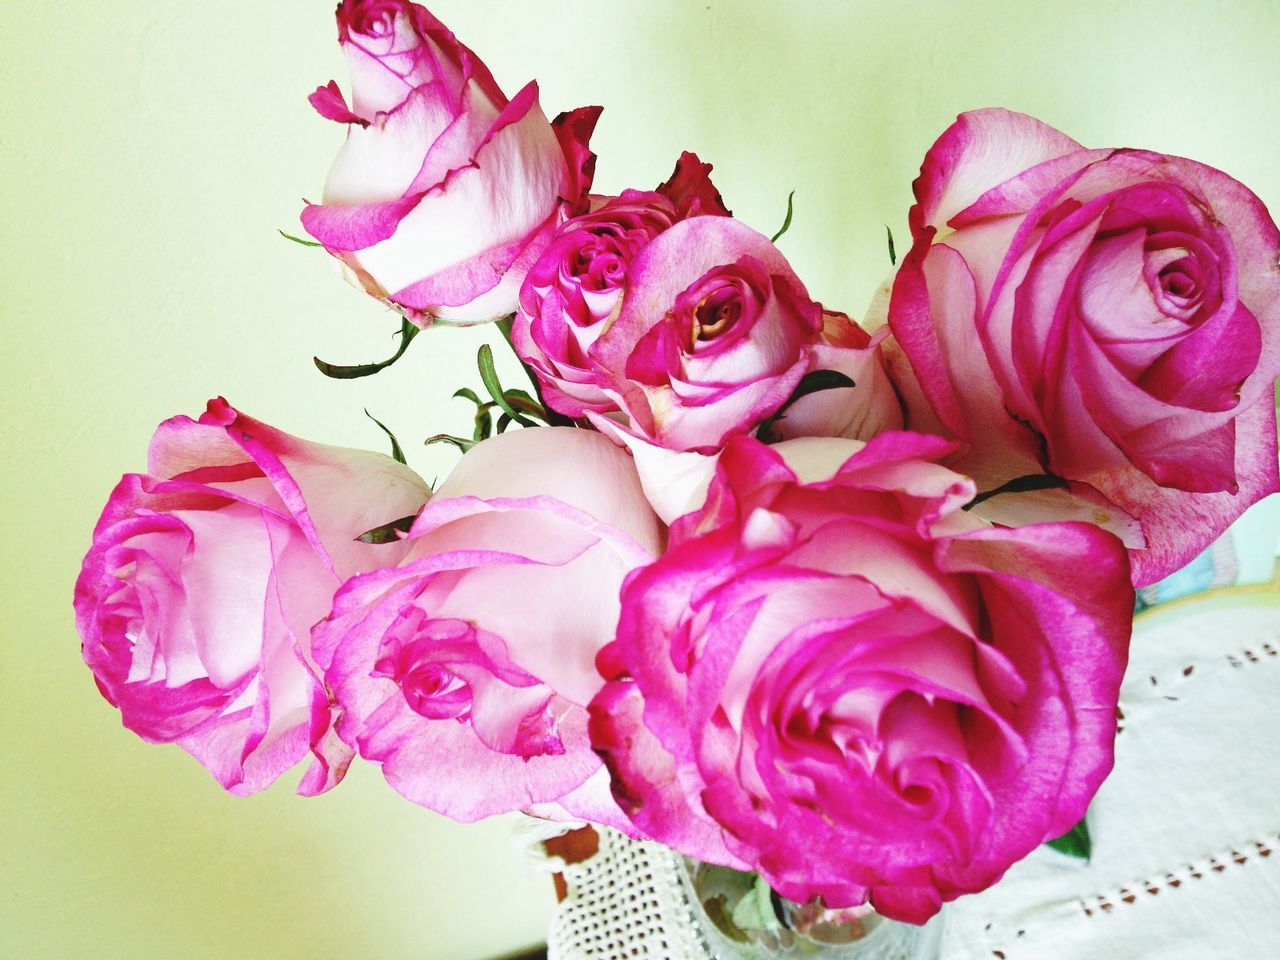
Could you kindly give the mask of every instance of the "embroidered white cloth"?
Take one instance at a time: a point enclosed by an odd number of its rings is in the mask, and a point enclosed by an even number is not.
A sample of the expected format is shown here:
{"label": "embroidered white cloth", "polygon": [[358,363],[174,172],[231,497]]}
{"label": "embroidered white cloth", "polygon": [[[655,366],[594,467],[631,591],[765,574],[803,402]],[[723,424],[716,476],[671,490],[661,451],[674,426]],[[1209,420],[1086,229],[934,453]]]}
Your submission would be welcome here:
{"label": "embroidered white cloth", "polygon": [[[1115,770],[1096,798],[1088,815],[1094,854],[1088,865],[1044,848],[1018,864],[993,889],[954,902],[944,912],[942,959],[951,960],[1273,960],[1280,946],[1280,592],[1272,585],[1191,597],[1149,610],[1138,617],[1121,701]],[[694,924],[680,860],[668,849],[602,830],[599,854],[564,870],[569,896],[558,906],[549,935],[550,960],[708,960],[719,955]],[[876,960],[915,960],[887,944]]]}

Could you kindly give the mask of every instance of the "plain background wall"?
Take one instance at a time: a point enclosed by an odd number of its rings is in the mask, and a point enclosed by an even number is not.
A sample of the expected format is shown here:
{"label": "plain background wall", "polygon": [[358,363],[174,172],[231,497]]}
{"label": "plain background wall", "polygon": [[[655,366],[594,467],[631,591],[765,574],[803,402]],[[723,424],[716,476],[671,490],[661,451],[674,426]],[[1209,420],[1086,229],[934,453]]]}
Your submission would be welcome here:
{"label": "plain background wall", "polygon": [[[473,355],[488,330],[441,330],[420,337],[400,364],[373,380],[337,384],[318,375],[310,356],[350,363],[390,353],[396,318],[338,280],[324,254],[280,240],[276,228],[296,231],[301,196],[317,197],[343,130],[312,113],[304,96],[333,76],[346,85],[327,0],[143,0],[127,3],[4,0],[0,31],[0,301],[3,319],[3,657],[0,661],[0,956],[7,958],[427,958],[475,960],[540,940],[553,901],[548,880],[524,874],[505,822],[460,827],[402,801],[367,767],[329,796],[304,802],[285,784],[246,801],[222,795],[202,769],[176,748],[150,748],[122,729],[81,664],[70,609],[72,584],[95,517],[119,474],[141,468],[153,425],[221,393],[252,415],[316,440],[382,449],[385,439],[360,411],[366,406],[393,428],[427,479],[446,472],[456,454],[419,445],[431,433],[466,429],[466,405],[449,394],[475,381]],[[486,60],[509,94],[536,76],[548,114],[588,102],[607,106],[595,143],[600,190],[654,186],[687,148],[716,164],[716,180],[734,213],[768,233],[781,223],[788,191],[796,189],[795,223],[781,244],[816,298],[858,315],[887,268],[884,225],[904,240],[911,181],[926,148],[961,109],[1000,104],[1039,115],[1088,145],[1143,146],[1191,156],[1229,171],[1280,208],[1280,4],[1272,2],[904,2],[900,0],[439,0],[432,9]]]}

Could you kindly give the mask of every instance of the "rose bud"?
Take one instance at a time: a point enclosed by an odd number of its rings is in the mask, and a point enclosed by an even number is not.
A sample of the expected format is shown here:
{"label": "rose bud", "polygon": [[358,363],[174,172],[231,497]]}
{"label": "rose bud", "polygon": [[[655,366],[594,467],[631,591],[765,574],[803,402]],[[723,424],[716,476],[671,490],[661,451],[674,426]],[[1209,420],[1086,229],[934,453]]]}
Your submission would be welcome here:
{"label": "rose bud", "polygon": [[404,0],[343,0],[337,11],[339,37],[352,77],[352,104],[348,106],[334,81],[316,90],[310,101],[323,116],[349,126],[347,140],[326,179],[322,204],[307,205],[301,222],[371,294],[385,300],[423,327],[436,317],[463,323],[489,320],[514,311],[520,281],[561,219],[584,208],[594,160],[586,146],[600,109],[584,107],[549,124],[539,105],[537,85],[531,82],[509,102],[483,63],[425,8]]}
{"label": "rose bud", "polygon": [[116,487],[98,523],[75,590],[75,610],[83,654],[105,698],[120,709],[124,725],[151,743],[177,743],[207,768],[225,789],[242,796],[264,788],[310,753],[315,756],[298,789],[303,794],[319,793],[341,778],[351,757],[351,750],[329,736],[330,702],[311,652],[310,628],[328,613],[334,592],[346,577],[400,560],[408,546],[364,543],[355,539],[372,528],[415,513],[429,496],[426,484],[410,470],[385,455],[320,445],[292,437],[243,415],[218,398],[198,421],[179,416],[160,424],[150,446],[148,474],[127,474]]}
{"label": "rose bud", "polygon": [[1061,484],[1066,490],[996,496],[981,507],[993,518],[1008,522],[1077,514],[1113,524],[1135,519],[1128,536],[1136,585],[1150,584],[1187,563],[1253,502],[1279,489],[1273,385],[1280,369],[1280,233],[1258,197],[1227,175],[1194,161],[1141,150],[1089,149],[1030,117],[1000,109],[963,114],[929,151],[915,185],[917,203],[910,214],[914,243],[895,280],[888,320],[901,353],[893,371],[910,407],[909,424],[965,442],[955,467],[974,476],[985,493],[1026,476]]}
{"label": "rose bud", "polygon": [[419,516],[403,545],[410,550],[400,566],[353,578],[338,592],[330,619],[316,628],[317,654],[342,711],[336,731],[365,758],[380,763],[388,784],[410,800],[463,822],[518,809],[553,818],[576,817],[627,827],[609,795],[607,776],[586,737],[586,707],[603,682],[593,665],[596,654],[615,634],[622,579],[661,551],[665,532],[644,500],[630,459],[601,435],[587,430],[549,427],[512,431],[482,442],[468,452]]}
{"label": "rose bud", "polygon": [[619,197],[596,198],[593,211],[569,220],[560,227],[525,279],[512,329],[512,345],[539,380],[544,400],[553,409],[569,418],[581,418],[586,411],[611,412],[617,405],[603,390],[601,372],[589,356],[590,349],[617,316],[626,287],[630,262],[654,237],[688,215],[729,215],[708,177],[711,167],[688,152],[682,155],[671,178],[654,191],[627,190]]}
{"label": "rose bud", "polygon": [[667,554],[626,581],[618,637],[598,661],[611,678],[591,706],[591,738],[615,778],[614,794],[639,831],[693,858],[757,872],[783,897],[842,909],[868,902],[888,917],[921,924],[947,900],[988,887],[1037,845],[1074,827],[1112,766],[1116,703],[1126,658],[1134,594],[1120,540],[1089,523],[1054,523],[1011,529],[990,528],[962,508],[974,494],[973,482],[937,464],[952,444],[917,433],[885,433],[867,443],[835,439],[789,440],[771,447],[740,437],[726,447],[704,506],[673,524]]}

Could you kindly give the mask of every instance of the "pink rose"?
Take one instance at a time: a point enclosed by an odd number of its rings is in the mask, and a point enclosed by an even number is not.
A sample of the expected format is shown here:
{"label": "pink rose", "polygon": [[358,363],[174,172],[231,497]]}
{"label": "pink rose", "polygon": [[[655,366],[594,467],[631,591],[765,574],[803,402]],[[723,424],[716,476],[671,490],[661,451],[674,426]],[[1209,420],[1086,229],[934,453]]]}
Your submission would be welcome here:
{"label": "pink rose", "polygon": [[514,810],[624,824],[609,796],[607,776],[587,740],[585,707],[603,683],[593,664],[597,651],[615,635],[623,576],[661,551],[664,532],[645,502],[629,458],[595,432],[570,428],[536,428],[497,435],[470,450],[415,522],[406,542],[409,552],[400,566],[353,578],[338,592],[330,619],[316,628],[316,652],[342,710],[337,733],[368,759],[380,763],[391,787],[415,802],[464,822]]}
{"label": "pink rose", "polygon": [[827,314],[812,300],[776,245],[741,222],[725,217],[694,216],[676,224],[645,245],[629,266],[628,285],[616,320],[592,348],[591,357],[604,393],[614,400],[623,417],[608,419],[588,411],[593,424],[625,442],[624,435],[665,450],[713,455],[733,436],[750,433],[781,412],[808,373],[827,368],[853,378],[856,386],[810,393],[804,408],[788,409],[788,415],[804,413],[797,421],[818,429],[860,430],[864,425],[901,424],[898,402],[882,378],[878,340],[874,344],[842,314]]}
{"label": "pink rose", "polygon": [[591,736],[615,779],[615,797],[640,831],[697,859],[757,870],[783,896],[839,908],[870,902],[886,916],[921,923],[956,895],[985,888],[1038,844],[1073,827],[1112,765],[1114,714],[1126,656],[1133,599],[1123,547],[1115,537],[1088,523],[1055,523],[1012,529],[989,528],[961,508],[974,496],[974,483],[936,463],[952,446],[941,438],[888,432],[867,443],[830,439],[798,439],[769,447],[749,438],[734,439],[724,451],[704,508],[673,524],[668,553],[627,579],[617,640],[601,653],[600,668],[612,678],[591,705]]}
{"label": "pink rose", "polygon": [[427,10],[406,0],[343,0],[337,11],[339,37],[352,74],[352,105],[348,107],[334,81],[314,92],[311,102],[324,117],[349,125],[347,141],[330,170],[321,205],[308,205],[301,217],[306,230],[344,263],[370,294],[387,300],[423,326],[435,317],[462,322],[489,320],[514,311],[520,281],[562,216],[583,207],[595,160],[586,147],[600,108],[582,108],[549,124],[539,105],[537,85],[531,82],[509,102],[483,63]]}
{"label": "pink rose", "polygon": [[[617,318],[587,353],[594,384],[614,403],[617,412],[584,411],[590,423],[633,452],[644,489],[659,516],[667,523],[700,504],[721,447],[732,437],[757,432],[767,441],[809,434],[864,439],[902,426],[901,404],[885,373],[880,344],[888,332],[869,336],[843,314],[827,311],[811,299],[777,247],[756,231],[729,217],[693,216],[667,229],[640,250],[628,268],[628,281]],[[855,386],[830,386],[799,396],[805,375],[829,370],[849,378]]]}
{"label": "pink rose", "polygon": [[616,410],[616,403],[602,389],[602,374],[590,356],[591,348],[616,317],[627,285],[630,262],[655,236],[690,214],[729,215],[708,177],[711,167],[689,152],[681,157],[671,178],[654,191],[627,190],[619,197],[597,198],[594,210],[563,223],[525,279],[512,329],[512,345],[539,379],[544,399],[557,413],[580,419],[587,410],[603,413]]}
{"label": "pink rose", "polygon": [[[1070,492],[1103,522],[1118,510],[1140,522],[1142,532],[1130,538],[1135,584],[1149,584],[1186,563],[1248,506],[1279,487],[1272,383],[1280,372],[1280,234],[1260,200],[1228,175],[1192,161],[1140,150],[1089,150],[1034,119],[1000,109],[964,114],[929,151],[914,187],[918,201],[911,214],[914,244],[896,279],[888,321],[907,361],[896,369],[916,427],[964,440],[965,453],[955,464],[988,491],[1018,477],[1048,473],[1072,482]],[[993,500],[1017,511],[1015,495]]]}
{"label": "pink rose", "polygon": [[333,594],[345,577],[397,561],[408,547],[396,544],[370,545],[354,539],[370,529],[415,513],[428,497],[427,486],[410,470],[382,454],[324,446],[295,438],[249,418],[217,398],[198,421],[178,416],[159,425],[149,450],[149,473],[126,475],[115,488],[98,523],[75,590],[75,607],[83,654],[104,696],[121,711],[124,725],[152,743],[176,743],[206,766],[224,788],[240,796],[261,790],[311,752],[315,758],[298,789],[303,795],[322,791],[342,777],[351,752],[325,735],[330,725],[330,703],[311,654],[310,629],[327,614]]}
{"label": "pink rose", "polygon": [[610,374],[609,392],[628,417],[630,433],[665,449],[716,453],[731,436],[751,431],[786,402],[810,368],[813,347],[823,327],[822,308],[811,299],[781,253],[767,238],[738,221],[725,217],[697,216],[672,226],[643,248],[630,265],[628,288],[617,320],[596,345],[597,364]]}

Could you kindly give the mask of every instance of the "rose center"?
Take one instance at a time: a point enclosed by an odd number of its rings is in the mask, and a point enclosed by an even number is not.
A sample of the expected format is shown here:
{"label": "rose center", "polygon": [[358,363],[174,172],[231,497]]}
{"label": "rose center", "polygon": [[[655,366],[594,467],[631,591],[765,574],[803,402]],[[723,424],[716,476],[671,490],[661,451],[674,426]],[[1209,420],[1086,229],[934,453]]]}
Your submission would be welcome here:
{"label": "rose center", "polygon": [[739,292],[730,288],[724,288],[714,292],[700,302],[695,308],[690,340],[691,349],[698,343],[712,340],[733,326],[742,314],[742,301]]}
{"label": "rose center", "polygon": [[409,707],[418,714],[433,719],[454,718],[464,722],[471,713],[472,692],[468,683],[452,667],[458,641],[465,642],[474,628],[460,621],[431,621],[420,608],[404,611],[384,638],[381,658],[375,663],[372,676],[388,678],[396,683]]}
{"label": "rose center", "polygon": [[1159,275],[1161,289],[1168,295],[1183,301],[1189,301],[1196,296],[1199,290],[1198,280],[1192,271],[1194,264],[1188,264],[1184,259],[1163,269]]}

